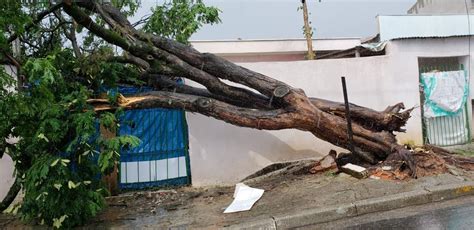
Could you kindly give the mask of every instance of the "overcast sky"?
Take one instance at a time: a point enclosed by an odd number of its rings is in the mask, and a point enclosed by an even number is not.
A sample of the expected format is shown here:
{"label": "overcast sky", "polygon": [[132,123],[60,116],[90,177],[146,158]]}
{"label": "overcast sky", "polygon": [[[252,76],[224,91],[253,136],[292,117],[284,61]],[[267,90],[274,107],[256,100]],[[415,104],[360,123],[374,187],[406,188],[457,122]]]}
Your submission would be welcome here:
{"label": "overcast sky", "polygon": [[[293,38],[302,38],[303,17],[302,12],[296,10],[301,5],[301,0],[203,0],[208,5],[215,6],[222,10],[221,17],[222,23],[217,25],[205,26],[190,39],[195,40],[246,39],[270,39]],[[407,11],[417,0],[321,0],[308,0],[310,14],[310,20],[313,24],[316,38],[351,37],[367,37],[376,34],[376,15],[383,15],[406,14]],[[135,18],[148,13],[150,8],[164,0],[143,0],[141,8]]]}

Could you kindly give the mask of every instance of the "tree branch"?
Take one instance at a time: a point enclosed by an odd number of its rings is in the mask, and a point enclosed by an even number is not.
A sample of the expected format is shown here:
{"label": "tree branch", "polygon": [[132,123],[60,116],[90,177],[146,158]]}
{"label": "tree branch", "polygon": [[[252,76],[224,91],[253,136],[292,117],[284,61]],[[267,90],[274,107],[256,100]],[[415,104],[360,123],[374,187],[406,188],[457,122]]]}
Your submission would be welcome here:
{"label": "tree branch", "polygon": [[148,21],[151,16],[151,14],[147,14],[149,15],[146,15],[140,18],[141,19],[131,24],[134,28],[144,23],[146,23],[147,19]]}
{"label": "tree branch", "polygon": [[[59,2],[51,7],[39,13],[38,14],[34,20],[30,23],[28,23],[25,27],[25,31],[27,31],[33,27],[35,25],[42,21],[43,18],[49,14],[57,10],[62,7],[63,3],[61,2]],[[10,43],[14,41],[19,35],[18,33],[14,33],[8,40],[8,43]]]}
{"label": "tree branch", "polygon": [[[144,60],[150,64],[149,74],[166,72],[195,81],[207,88],[208,92],[187,86],[179,87],[173,86],[176,91],[180,90],[184,93],[162,92],[155,92],[140,96],[126,98],[119,106],[129,109],[164,107],[169,108],[179,108],[213,117],[235,125],[246,127],[271,130],[292,128],[311,132],[318,138],[347,149],[349,144],[347,133],[347,123],[343,115],[337,110],[331,110],[331,105],[325,107],[321,105],[325,111],[318,108],[318,104],[308,98],[302,90],[293,88],[282,82],[244,68],[211,54],[202,54],[191,47],[162,37],[146,34],[136,30],[120,12],[109,4],[93,7],[90,0],[82,3],[86,9],[91,8],[116,31],[127,34],[127,36],[122,36],[113,31],[98,26],[83,12],[76,5],[68,4],[64,6],[65,11],[79,23],[108,42],[119,46],[133,55]],[[353,126],[354,136],[355,154],[366,161],[372,163],[385,159],[395,151],[401,159],[407,161],[414,174],[415,170],[407,152],[396,141],[391,129],[378,132],[367,128],[365,124],[359,119]],[[237,106],[232,101],[262,102],[269,105],[270,109],[254,109]],[[224,84],[223,80],[227,80],[252,88],[250,90]],[[393,107],[383,113],[385,114],[398,113],[397,108]],[[98,105],[96,109],[113,109],[108,105]],[[126,39],[122,37],[133,37],[137,39]]]}
{"label": "tree branch", "polygon": [[[264,111],[239,107],[220,101],[205,97],[170,92],[158,91],[151,92],[138,95],[140,96],[128,97],[119,103],[119,107],[130,109],[141,109],[162,107],[163,108],[183,109],[191,112],[195,112],[234,124],[239,126],[259,129],[274,130],[278,130],[282,129],[295,128],[297,123],[300,122],[298,114],[281,109]],[[96,111],[110,110],[114,108],[107,104],[95,104]],[[90,103],[107,102],[98,100],[89,100]]]}
{"label": "tree branch", "polygon": [[[64,24],[62,27],[66,37],[70,41],[73,48],[74,53],[77,58],[81,58],[82,57],[82,53],[79,47],[77,42],[76,33],[75,28],[76,30],[76,24],[74,20],[72,20],[71,24],[73,25],[69,28],[67,28]],[[57,19],[61,22],[66,22],[61,12],[56,12],[55,10],[54,14]]]}
{"label": "tree branch", "polygon": [[228,103],[236,106],[256,109],[269,110],[273,107],[265,100],[260,100],[256,99],[252,101],[234,99],[217,94],[212,93],[206,89],[202,88],[198,88],[183,84],[178,84],[176,81],[162,75],[156,74],[147,74],[147,79],[148,77],[150,83],[154,88],[167,91],[192,95],[206,97],[214,99]]}
{"label": "tree branch", "polygon": [[[402,127],[406,125],[406,123],[410,117],[410,114],[413,108],[401,112],[404,107],[403,103],[398,103],[397,105],[391,106],[384,111],[379,112],[368,108],[359,106],[354,104],[350,104],[351,116],[352,119],[359,124],[370,130],[379,131],[377,132],[385,130],[391,132],[395,131],[400,132],[406,131]],[[311,101],[316,107],[325,112],[333,114],[343,118],[345,118],[345,105],[342,103],[334,102],[327,100],[316,98],[310,98]]]}
{"label": "tree branch", "polygon": [[115,32],[104,28],[95,23],[91,18],[76,6],[71,3],[67,3],[62,6],[65,12],[75,19],[78,23],[82,25],[88,29],[93,33],[102,38],[106,41],[110,43],[115,44],[126,50],[130,49],[131,45],[128,41]]}
{"label": "tree branch", "polygon": [[126,63],[133,64],[144,69],[144,71],[146,71],[150,69],[150,64],[144,60],[135,56],[126,53],[122,56],[114,56],[109,58],[110,61],[113,61],[121,63]]}
{"label": "tree branch", "polygon": [[217,57],[212,54],[202,54],[191,47],[168,39],[152,35],[145,34],[135,29],[125,17],[121,14],[119,10],[109,4],[103,4],[92,8],[90,1],[84,1],[81,5],[92,11],[97,12],[102,16],[105,16],[109,25],[120,31],[126,31],[136,36],[145,43],[152,41],[155,46],[160,48],[164,52],[169,53],[164,56],[175,56],[182,62],[186,62],[186,64],[205,72],[210,75],[219,76],[219,78],[225,79],[237,83],[247,86],[256,90],[268,97],[272,97],[274,90],[279,86],[291,87],[284,83],[244,68],[223,59]]}
{"label": "tree branch", "polygon": [[[150,62],[157,62],[153,59],[164,60],[172,68],[178,71],[181,77],[184,77],[197,82],[203,85],[211,92],[216,94],[220,94],[237,99],[250,101],[256,99],[263,100],[267,100],[265,96],[257,94],[249,90],[227,85],[215,77],[183,61],[174,55],[167,52],[151,46],[142,41],[136,41],[137,45],[129,42],[122,38],[115,32],[99,26],[87,15],[75,6],[66,4],[64,7],[66,12],[73,17],[76,21],[107,41],[129,51],[134,55]],[[155,68],[160,68],[156,65],[162,65],[163,63],[155,63]],[[117,25],[115,22],[113,25]]]}

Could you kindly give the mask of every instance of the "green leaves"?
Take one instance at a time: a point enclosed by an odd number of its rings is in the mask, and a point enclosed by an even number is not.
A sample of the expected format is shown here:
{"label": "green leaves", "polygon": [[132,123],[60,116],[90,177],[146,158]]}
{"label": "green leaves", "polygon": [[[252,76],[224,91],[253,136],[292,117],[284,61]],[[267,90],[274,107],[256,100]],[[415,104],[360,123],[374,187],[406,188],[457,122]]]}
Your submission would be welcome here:
{"label": "green leaves", "polygon": [[118,160],[120,156],[119,151],[120,153],[121,148],[131,148],[135,147],[139,145],[141,141],[137,137],[128,135],[120,136],[110,138],[101,138],[101,145],[105,147],[99,156],[98,164],[102,173],[106,174],[110,172],[113,168]]}
{"label": "green leaves", "polygon": [[57,80],[61,79],[62,77],[57,69],[53,65],[55,57],[53,56],[49,56],[45,58],[29,59],[23,68],[29,77],[29,81],[39,85],[44,84],[48,85],[52,84]]}
{"label": "green leaves", "polygon": [[141,4],[141,1],[133,0],[111,0],[112,5],[113,5],[121,10],[121,12],[127,16],[131,16],[135,14]]}
{"label": "green leaves", "polygon": [[59,191],[61,189],[62,185],[63,184],[54,184],[53,186]]}
{"label": "green leaves", "polygon": [[100,192],[103,188],[100,180],[97,176],[98,171],[91,167],[94,163],[90,161],[88,165],[76,165],[74,170],[70,167],[73,162],[69,159],[57,157],[49,155],[44,155],[36,159],[32,167],[27,170],[24,180],[24,184],[25,194],[22,206],[17,210],[21,218],[26,221],[38,220],[36,221],[58,228],[68,228],[85,223],[90,218],[96,215],[105,205],[104,193]]}
{"label": "green leaves", "polygon": [[68,181],[68,188],[70,189],[74,189],[78,187],[81,183],[82,182],[75,183],[71,181]]}
{"label": "green leaves", "polygon": [[[98,135],[97,116],[93,110],[87,110],[88,106],[86,101],[91,93],[79,84],[72,82],[65,82],[61,73],[58,69],[58,64],[55,56],[28,60],[24,67],[24,72],[29,78],[30,86],[28,90],[16,93],[1,91],[0,110],[0,139],[4,140],[10,136],[21,137],[10,154],[15,162],[18,178],[22,178],[22,184],[25,194],[22,206],[17,207],[18,214],[24,221],[35,221],[59,228],[68,228],[82,224],[95,215],[105,206],[103,187],[101,181],[97,176],[100,172],[100,168],[93,158],[93,154],[99,149],[109,150],[105,144],[102,148],[98,138],[93,138]],[[116,120],[113,113],[107,117],[107,121]],[[9,79],[2,77],[0,81],[4,86]]]}
{"label": "green leaves", "polygon": [[66,215],[64,215],[59,218],[53,218],[53,226],[54,228],[58,228],[58,229],[62,227],[62,224],[67,217],[69,216]]}
{"label": "green leaves", "polygon": [[16,82],[14,78],[8,74],[6,72],[4,68],[0,68],[0,97],[6,96],[11,90],[15,85]]}
{"label": "green leaves", "polygon": [[[58,228],[68,228],[82,224],[102,210],[105,206],[105,190],[100,179],[97,175],[108,172],[112,169],[119,158],[120,149],[139,145],[140,139],[130,136],[121,136],[108,139],[99,137],[99,124],[111,132],[117,132],[119,122],[117,118],[122,111],[118,110],[116,114],[108,113],[96,114],[86,102],[92,93],[82,85],[74,82],[65,81],[62,73],[67,72],[59,69],[69,65],[58,63],[56,56],[49,56],[45,58],[31,59],[25,64],[24,72],[29,76],[30,86],[28,90],[15,93],[1,91],[2,95],[0,102],[0,139],[4,140],[10,136],[21,137],[10,154],[15,162],[18,178],[22,178],[22,183],[25,193],[23,204],[14,210],[24,221],[34,221]],[[7,82],[8,78],[0,78]]]}
{"label": "green leaves", "polygon": [[[9,154],[15,162],[17,178],[21,178],[25,195],[21,206],[15,206],[14,213],[19,215],[23,220],[36,222],[59,228],[70,228],[82,224],[102,210],[105,206],[104,196],[106,191],[97,175],[111,171],[117,162],[123,149],[137,147],[141,140],[132,136],[117,136],[110,138],[99,137],[99,125],[112,133],[117,133],[120,122],[117,118],[121,111],[97,114],[86,101],[93,95],[100,92],[105,87],[116,87],[118,83],[140,86],[145,83],[139,68],[132,65],[111,61],[112,56],[118,55],[119,51],[101,39],[92,34],[78,41],[82,55],[77,59],[70,47],[64,47],[66,39],[65,32],[79,31],[83,28],[69,22],[61,25],[56,17],[46,17],[44,21],[35,24],[25,32],[25,25],[29,24],[38,13],[50,5],[48,1],[41,5],[20,1],[0,1],[0,50],[11,54],[10,44],[6,41],[14,33],[21,35],[21,53],[15,57],[22,63],[21,74],[27,78],[24,82],[25,89],[19,92],[12,91],[17,86],[15,78],[11,77],[2,69],[0,74],[0,146],[4,147],[6,138],[13,136],[19,138],[18,143],[8,149]],[[154,8],[152,16],[144,26],[144,30],[186,43],[192,34],[204,25],[220,22],[218,8],[206,6],[201,0],[168,0],[162,5]],[[141,3],[137,0],[111,0],[111,3],[127,16],[134,15]],[[99,25],[104,25],[104,21],[97,17],[93,17]],[[61,9],[55,12],[61,14]]]}
{"label": "green leaves", "polygon": [[54,161],[53,162],[50,166],[52,167],[56,166],[60,159],[57,159]]}
{"label": "green leaves", "polygon": [[42,133],[41,133],[36,137],[43,140],[47,142],[49,142],[49,139]]}
{"label": "green leaves", "polygon": [[187,43],[192,34],[193,34],[205,24],[213,24],[221,22],[219,16],[220,10],[215,7],[208,7],[200,0],[173,0],[169,1],[165,1],[163,5],[152,8],[152,15],[144,26],[145,32],[155,33],[155,34],[174,39],[182,43]]}
{"label": "green leaves", "polygon": [[0,19],[0,50],[9,50],[10,48],[7,42],[7,38],[11,36],[14,33],[24,33],[24,25],[31,20],[30,16],[22,10],[22,5],[21,1],[10,1],[6,0],[4,1],[0,1],[0,12],[2,12]]}

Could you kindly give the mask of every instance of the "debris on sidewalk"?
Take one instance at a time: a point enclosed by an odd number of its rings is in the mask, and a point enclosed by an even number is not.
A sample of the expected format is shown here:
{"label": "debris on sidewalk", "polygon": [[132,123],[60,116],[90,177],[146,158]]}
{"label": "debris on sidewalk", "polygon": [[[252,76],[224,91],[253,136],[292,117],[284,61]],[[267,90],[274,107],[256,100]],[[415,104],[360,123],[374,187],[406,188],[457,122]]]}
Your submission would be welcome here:
{"label": "debris on sidewalk", "polygon": [[382,169],[384,171],[391,171],[392,169],[392,167],[390,166],[383,166]]}
{"label": "debris on sidewalk", "polygon": [[373,175],[372,175],[368,178],[376,180],[380,180],[381,178],[377,176]]}
{"label": "debris on sidewalk", "polygon": [[225,209],[224,213],[230,213],[250,210],[255,203],[261,198],[264,192],[264,190],[262,189],[258,189],[250,187],[242,183],[237,183],[236,186],[234,193],[234,201]]}
{"label": "debris on sidewalk", "polygon": [[362,179],[368,177],[368,171],[366,168],[356,165],[349,163],[341,167],[341,171],[343,172],[359,179]]}
{"label": "debris on sidewalk", "polygon": [[[430,176],[444,173],[449,172],[449,165],[439,154],[440,150],[436,153],[432,151],[418,147],[410,151],[413,155],[416,162],[417,177],[421,177]],[[392,180],[399,181],[410,180],[411,178],[404,162],[402,161],[386,161],[379,165],[373,167],[369,167],[370,174],[383,180]],[[453,175],[456,173],[452,173]]]}
{"label": "debris on sidewalk", "polygon": [[336,157],[336,153],[337,154],[335,150],[331,150],[328,155],[327,155],[320,160],[316,165],[309,170],[310,174],[314,174],[327,171],[328,170],[337,168],[336,161],[335,162]]}
{"label": "debris on sidewalk", "polygon": [[376,168],[373,172],[371,176],[376,177],[383,180],[404,180],[410,178],[408,173],[400,171],[399,169],[395,170],[385,170],[382,168]]}

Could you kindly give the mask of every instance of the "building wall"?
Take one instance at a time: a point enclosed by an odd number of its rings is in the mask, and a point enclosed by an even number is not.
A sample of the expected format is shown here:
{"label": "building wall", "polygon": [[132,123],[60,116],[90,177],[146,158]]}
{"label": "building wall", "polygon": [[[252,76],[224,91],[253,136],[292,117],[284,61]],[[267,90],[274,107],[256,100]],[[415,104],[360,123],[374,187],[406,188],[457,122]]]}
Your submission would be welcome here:
{"label": "building wall", "polygon": [[[307,51],[307,43],[305,39],[280,39],[276,40],[233,40],[211,41],[191,41],[192,46],[199,51],[213,53],[218,55],[235,54],[261,54],[303,52]],[[313,39],[313,50],[323,51],[342,50],[349,49],[361,44],[360,38],[336,38],[332,39]]]}
{"label": "building wall", "polygon": [[[412,141],[421,144],[422,140],[421,117],[419,107],[420,102],[419,85],[418,57],[461,56],[469,55],[468,38],[430,39],[410,39],[390,42],[387,47],[387,56],[309,61],[277,62],[239,63],[245,67],[285,82],[295,87],[304,89],[307,95],[337,101],[343,101],[340,77],[346,75],[350,102],[378,110],[382,110],[389,106],[403,101],[408,108],[416,107],[407,125],[407,133],[402,133],[397,136],[400,142]],[[245,128],[236,127],[217,120],[200,115],[188,113],[187,117],[190,131],[190,144],[191,166],[194,185],[217,184],[233,184],[248,175],[273,162],[293,160],[326,155],[330,149],[341,150],[331,145],[318,139],[308,133],[296,130],[262,131]]]}
{"label": "building wall", "polygon": [[[473,8],[474,6],[473,1],[469,0],[418,0],[414,6],[408,10],[408,14],[466,14],[467,10],[471,11],[470,14],[474,13]],[[466,8],[466,2],[467,4],[467,9]]]}
{"label": "building wall", "polygon": [[[0,160],[0,200],[4,200],[3,199],[7,193],[10,187],[13,183],[14,179],[13,175],[14,165],[10,157],[6,155],[4,155]],[[14,71],[15,71],[14,67],[10,66],[4,66],[5,70],[11,75],[15,75]]]}
{"label": "building wall", "polygon": [[[290,61],[294,61],[305,60],[305,56],[307,53],[307,43],[305,39],[283,39],[279,40],[234,40],[212,41],[191,41],[192,46],[200,52],[206,52],[215,54],[233,62],[237,62],[241,63],[246,62],[267,62]],[[361,44],[360,38],[335,38],[333,39],[313,39],[313,49],[319,53],[325,53],[334,51],[350,49]]]}

